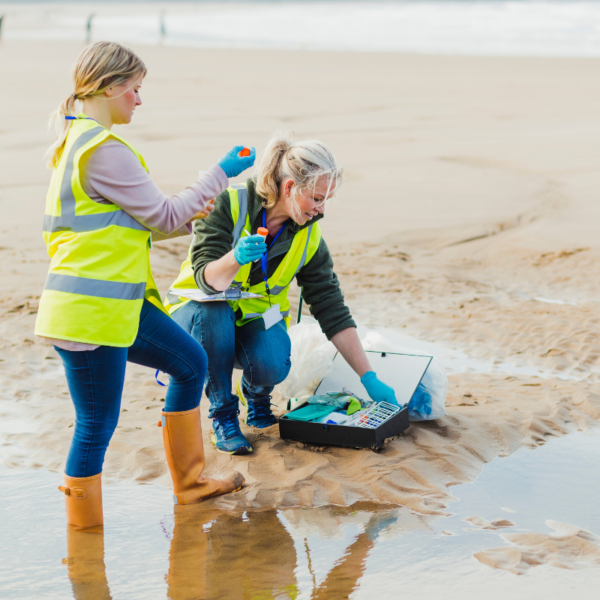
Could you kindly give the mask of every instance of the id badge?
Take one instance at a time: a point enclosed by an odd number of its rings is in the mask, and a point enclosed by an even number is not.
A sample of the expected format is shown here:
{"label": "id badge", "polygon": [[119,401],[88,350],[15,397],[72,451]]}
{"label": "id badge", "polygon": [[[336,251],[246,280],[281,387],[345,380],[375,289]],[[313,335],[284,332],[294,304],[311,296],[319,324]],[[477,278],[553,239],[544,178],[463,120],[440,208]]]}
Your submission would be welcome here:
{"label": "id badge", "polygon": [[280,304],[275,304],[262,314],[264,320],[265,330],[267,330],[278,322],[283,320],[280,311]]}

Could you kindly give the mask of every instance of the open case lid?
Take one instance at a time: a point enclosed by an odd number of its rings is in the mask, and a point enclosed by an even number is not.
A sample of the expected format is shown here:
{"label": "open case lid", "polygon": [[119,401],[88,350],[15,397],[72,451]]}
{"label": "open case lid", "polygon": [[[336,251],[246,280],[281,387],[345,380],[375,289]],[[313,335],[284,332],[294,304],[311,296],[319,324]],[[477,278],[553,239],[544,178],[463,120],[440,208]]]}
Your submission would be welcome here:
{"label": "open case lid", "polygon": [[[400,406],[408,404],[432,360],[431,356],[404,354],[388,352],[366,351],[371,365],[379,379],[394,389],[397,401]],[[363,399],[369,399],[369,395],[357,375],[338,351],[333,360],[333,367],[330,373],[324,377],[314,393],[318,395],[330,392],[338,392],[345,388]]]}

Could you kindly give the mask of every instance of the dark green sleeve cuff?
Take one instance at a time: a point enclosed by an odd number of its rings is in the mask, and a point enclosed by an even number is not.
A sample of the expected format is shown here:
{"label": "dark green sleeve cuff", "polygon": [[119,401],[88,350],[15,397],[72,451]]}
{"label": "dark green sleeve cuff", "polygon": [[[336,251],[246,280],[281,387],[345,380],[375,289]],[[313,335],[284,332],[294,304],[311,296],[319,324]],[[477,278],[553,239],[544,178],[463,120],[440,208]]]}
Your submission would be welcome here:
{"label": "dark green sleeve cuff", "polygon": [[222,292],[214,289],[210,286],[207,283],[204,276],[204,272],[208,264],[207,263],[194,270],[194,277],[200,291],[206,294],[217,294]]}
{"label": "dark green sleeve cuff", "polygon": [[324,332],[329,341],[333,337],[338,333],[348,328],[356,328],[356,324],[351,317],[343,322],[329,328]]}

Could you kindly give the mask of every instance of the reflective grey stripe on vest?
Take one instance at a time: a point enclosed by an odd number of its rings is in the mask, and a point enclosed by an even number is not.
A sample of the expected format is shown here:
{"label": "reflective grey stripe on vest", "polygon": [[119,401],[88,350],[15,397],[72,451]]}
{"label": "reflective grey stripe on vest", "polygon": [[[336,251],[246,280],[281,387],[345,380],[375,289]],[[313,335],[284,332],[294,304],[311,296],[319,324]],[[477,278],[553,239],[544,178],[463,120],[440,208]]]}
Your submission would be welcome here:
{"label": "reflective grey stripe on vest", "polygon": [[125,300],[139,300],[144,298],[146,283],[134,283],[118,282],[86,278],[68,275],[49,273],[45,285],[45,289],[95,297]]}
{"label": "reflective grey stripe on vest", "polygon": [[299,271],[306,263],[307,251],[312,231],[313,225],[311,224],[308,229],[307,238],[301,259],[301,260],[297,268],[289,282],[283,286],[275,286],[271,288],[271,292],[273,295],[277,295],[281,293],[285,289],[289,286],[296,276]]}
{"label": "reflective grey stripe on vest", "polygon": [[262,313],[249,313],[245,315],[244,315],[243,319],[246,320],[252,319],[255,318],[262,317]]}
{"label": "reflective grey stripe on vest", "polygon": [[44,215],[43,232],[52,233],[62,231],[84,232],[98,230],[113,225],[144,231],[150,230],[121,209],[112,212],[91,214],[78,216],[75,215],[76,202],[72,187],[72,177],[74,169],[74,154],[99,134],[104,131],[104,127],[98,126],[81,134],[74,143],[69,153],[62,179],[60,192],[61,210],[61,216]]}
{"label": "reflective grey stripe on vest", "polygon": [[[264,313],[249,313],[243,316],[243,320],[249,320],[255,318],[262,317]],[[280,315],[281,314],[283,318],[285,318],[289,317],[290,311],[288,310],[286,311],[280,311]]]}
{"label": "reflective grey stripe on vest", "polygon": [[127,213],[122,210],[112,211],[113,212],[77,216],[73,215],[56,217],[57,216],[44,215],[43,231],[53,233],[63,231],[83,232],[99,230],[107,227],[113,225],[144,231],[150,231]]}
{"label": "reflective grey stripe on vest", "polygon": [[238,198],[239,210],[237,222],[234,224],[232,248],[234,248],[240,238],[246,221],[248,208],[247,189],[244,184],[235,184],[230,187],[238,191]]}

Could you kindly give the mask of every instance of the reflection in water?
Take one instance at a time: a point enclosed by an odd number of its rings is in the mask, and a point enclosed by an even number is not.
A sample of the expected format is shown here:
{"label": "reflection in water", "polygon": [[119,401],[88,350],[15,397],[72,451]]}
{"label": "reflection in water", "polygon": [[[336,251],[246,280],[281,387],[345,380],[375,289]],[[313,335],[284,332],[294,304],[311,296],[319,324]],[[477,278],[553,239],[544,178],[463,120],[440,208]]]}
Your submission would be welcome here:
{"label": "reflection in water", "polygon": [[168,577],[168,598],[175,600],[189,600],[199,598],[258,598],[265,599],[287,597],[294,598],[297,594],[295,575],[296,555],[292,539],[273,510],[244,513],[225,513],[209,509],[202,505],[177,505],[175,509],[175,522],[169,557],[170,561]]}
{"label": "reflection in water", "polygon": [[68,576],[70,580],[75,600],[111,600],[104,560],[104,534],[102,526],[85,530],[77,530],[67,525],[67,545],[68,557],[62,561],[68,565]]}
{"label": "reflection in water", "polygon": [[[197,512],[200,505],[175,506],[175,522],[169,555],[169,569],[167,578],[168,588],[167,597],[176,600],[207,598],[207,564],[206,557],[209,545],[208,539],[204,531],[204,526],[211,521]],[[225,571],[224,575],[229,572]]]}
{"label": "reflection in water", "polygon": [[[296,533],[303,533],[311,571],[307,536],[338,537],[341,525],[357,524],[360,532],[319,584],[313,572],[311,600],[323,600],[327,598],[346,598],[356,589],[366,567],[366,560],[381,531],[396,522],[403,509],[369,505],[369,510],[344,507],[317,509],[286,509],[284,517],[280,511],[269,510],[226,513],[200,504],[175,506],[174,525],[169,554],[169,567],[167,577],[167,597],[171,600],[226,599],[233,598],[269,600],[298,597],[300,592],[296,576],[298,564],[294,540],[284,522]],[[68,554],[68,574],[76,600],[111,600],[104,561],[104,536],[101,527],[94,531],[78,531],[68,528],[67,536]]]}
{"label": "reflection in water", "polygon": [[323,583],[315,589],[312,596],[312,600],[323,600],[327,598],[348,598],[351,592],[357,588],[359,579],[363,576],[366,566],[366,559],[376,540],[379,535],[380,531],[396,521],[398,509],[384,511],[373,514],[368,522],[364,532],[360,533],[357,538],[348,549],[343,558],[336,562]]}
{"label": "reflection in water", "polygon": [[[296,598],[299,592],[296,576],[297,564],[296,547],[293,539],[282,522],[280,512],[272,510],[225,513],[210,509],[202,505],[175,506],[175,520],[170,552],[170,564],[168,576],[168,598],[175,600],[190,600],[198,598],[224,599],[233,597],[269,599],[282,598]],[[396,510],[385,507],[382,512],[373,514],[366,528],[350,546],[344,556],[336,563],[323,583],[314,589],[312,596],[314,600],[330,597],[346,598],[356,586],[365,569],[366,558],[381,530],[396,521]],[[336,516],[328,514],[328,509],[305,511],[322,513],[337,530],[339,517],[357,512],[351,508],[335,508]],[[293,509],[285,512],[299,512],[303,509]]]}

